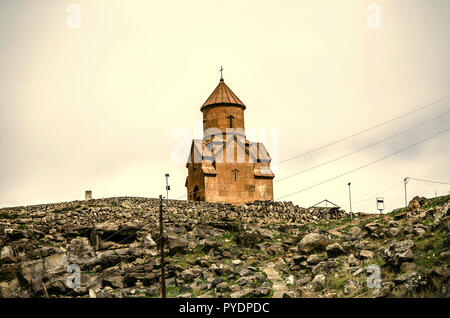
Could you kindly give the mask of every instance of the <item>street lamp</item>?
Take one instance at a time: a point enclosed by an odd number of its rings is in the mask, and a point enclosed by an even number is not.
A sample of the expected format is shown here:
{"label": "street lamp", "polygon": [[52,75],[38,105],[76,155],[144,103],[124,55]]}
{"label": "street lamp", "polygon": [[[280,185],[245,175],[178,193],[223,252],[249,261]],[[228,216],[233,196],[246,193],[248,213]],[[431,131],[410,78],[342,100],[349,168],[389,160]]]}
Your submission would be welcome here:
{"label": "street lamp", "polygon": [[349,190],[349,194],[350,210],[350,215],[352,219],[353,214],[352,210],[351,197],[351,182],[348,183]]}
{"label": "street lamp", "polygon": [[170,189],[170,187],[168,183],[169,174],[167,173],[165,174],[166,180],[166,191],[167,195],[166,197],[168,200],[168,192]]}

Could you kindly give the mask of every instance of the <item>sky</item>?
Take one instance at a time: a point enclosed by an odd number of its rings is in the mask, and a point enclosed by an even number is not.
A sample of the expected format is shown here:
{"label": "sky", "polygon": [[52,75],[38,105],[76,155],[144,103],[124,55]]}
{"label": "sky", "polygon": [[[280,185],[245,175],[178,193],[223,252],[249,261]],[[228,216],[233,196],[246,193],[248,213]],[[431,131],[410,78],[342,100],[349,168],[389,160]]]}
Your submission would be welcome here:
{"label": "sky", "polygon": [[[273,160],[274,197],[306,207],[327,199],[348,210],[350,181],[353,211],[376,212],[375,197],[384,196],[386,211],[404,206],[404,177],[450,183],[450,131],[440,133],[450,127],[450,85],[450,0],[418,0],[216,1],[128,1],[2,0],[0,6],[0,207],[48,203],[84,199],[84,190],[92,190],[94,198],[121,196],[157,197],[165,192],[165,173],[170,173],[170,198],[186,199],[186,152],[193,138],[201,138],[201,106],[219,82],[221,65],[225,82],[246,105],[245,121],[248,140],[264,142]],[[450,194],[450,185],[411,180],[407,185],[408,200],[415,195],[430,197]],[[286,160],[410,112],[439,100],[432,105],[351,138],[291,160]],[[409,131],[344,158],[300,174],[295,174],[404,131]],[[352,173],[346,173],[439,133],[435,137]]]}

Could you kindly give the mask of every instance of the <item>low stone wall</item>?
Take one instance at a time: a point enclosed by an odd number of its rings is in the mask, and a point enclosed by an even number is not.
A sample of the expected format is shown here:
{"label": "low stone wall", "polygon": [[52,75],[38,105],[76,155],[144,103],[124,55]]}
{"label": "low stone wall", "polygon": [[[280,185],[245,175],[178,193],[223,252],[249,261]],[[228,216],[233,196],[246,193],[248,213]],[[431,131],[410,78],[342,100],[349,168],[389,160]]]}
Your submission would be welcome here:
{"label": "low stone wall", "polygon": [[[170,222],[182,221],[188,219],[195,220],[199,222],[210,220],[240,220],[247,223],[260,224],[283,223],[303,223],[315,220],[329,220],[347,217],[345,211],[334,208],[319,207],[303,208],[290,202],[257,201],[240,206],[234,206],[230,204],[201,202],[178,200],[163,200],[163,204],[165,219]],[[113,198],[98,199],[87,201],[75,201],[59,203],[7,208],[0,209],[0,221],[2,217],[11,220],[16,219],[24,224],[28,223],[37,218],[41,223],[50,223],[54,222],[61,223],[68,219],[80,225],[84,225],[112,220],[117,221],[146,220],[153,219],[156,223],[159,210],[159,199],[134,197],[117,197]]]}

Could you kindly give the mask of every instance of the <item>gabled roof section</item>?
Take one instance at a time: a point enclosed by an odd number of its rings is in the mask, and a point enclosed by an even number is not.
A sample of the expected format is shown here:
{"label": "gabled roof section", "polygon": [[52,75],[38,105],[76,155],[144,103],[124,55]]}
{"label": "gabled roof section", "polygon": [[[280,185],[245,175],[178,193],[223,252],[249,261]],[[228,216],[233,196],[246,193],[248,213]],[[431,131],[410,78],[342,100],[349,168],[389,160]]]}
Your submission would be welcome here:
{"label": "gabled roof section", "polygon": [[245,105],[232,91],[225,83],[221,78],[219,83],[215,89],[202,106],[201,110],[207,106],[220,104],[237,105],[242,107],[245,109]]}
{"label": "gabled roof section", "polygon": [[249,142],[249,152],[252,157],[257,159],[262,162],[271,162],[271,159],[263,143],[257,142]]}
{"label": "gabled roof section", "polygon": [[228,147],[232,146],[235,144],[248,154],[250,159],[255,163],[258,162],[265,164],[269,164],[269,166],[263,166],[256,168],[255,175],[263,177],[265,176],[270,177],[274,177],[273,173],[270,169],[271,158],[263,144],[259,142],[250,142],[246,140],[240,141],[235,135],[229,135],[224,142],[217,144],[211,140],[193,140],[190,153],[186,167],[191,163],[201,163],[202,169],[205,174],[216,174],[213,164],[216,160],[223,152]]}

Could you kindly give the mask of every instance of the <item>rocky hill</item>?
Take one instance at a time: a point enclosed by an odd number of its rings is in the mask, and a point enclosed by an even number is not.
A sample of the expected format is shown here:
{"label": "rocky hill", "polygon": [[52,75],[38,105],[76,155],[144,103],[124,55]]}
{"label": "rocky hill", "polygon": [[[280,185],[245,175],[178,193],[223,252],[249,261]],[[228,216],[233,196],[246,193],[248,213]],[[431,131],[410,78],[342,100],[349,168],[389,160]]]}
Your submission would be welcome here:
{"label": "rocky hill", "polygon": [[[168,297],[405,297],[449,296],[450,196],[430,199],[416,197],[407,208],[384,215],[357,215],[352,218],[343,211],[335,208],[301,208],[289,202],[257,202],[239,207],[221,204],[165,200],[163,204],[166,242],[166,280]],[[0,209],[0,297],[159,297],[160,257],[158,248],[161,241],[158,227],[159,199],[122,197]]]}

